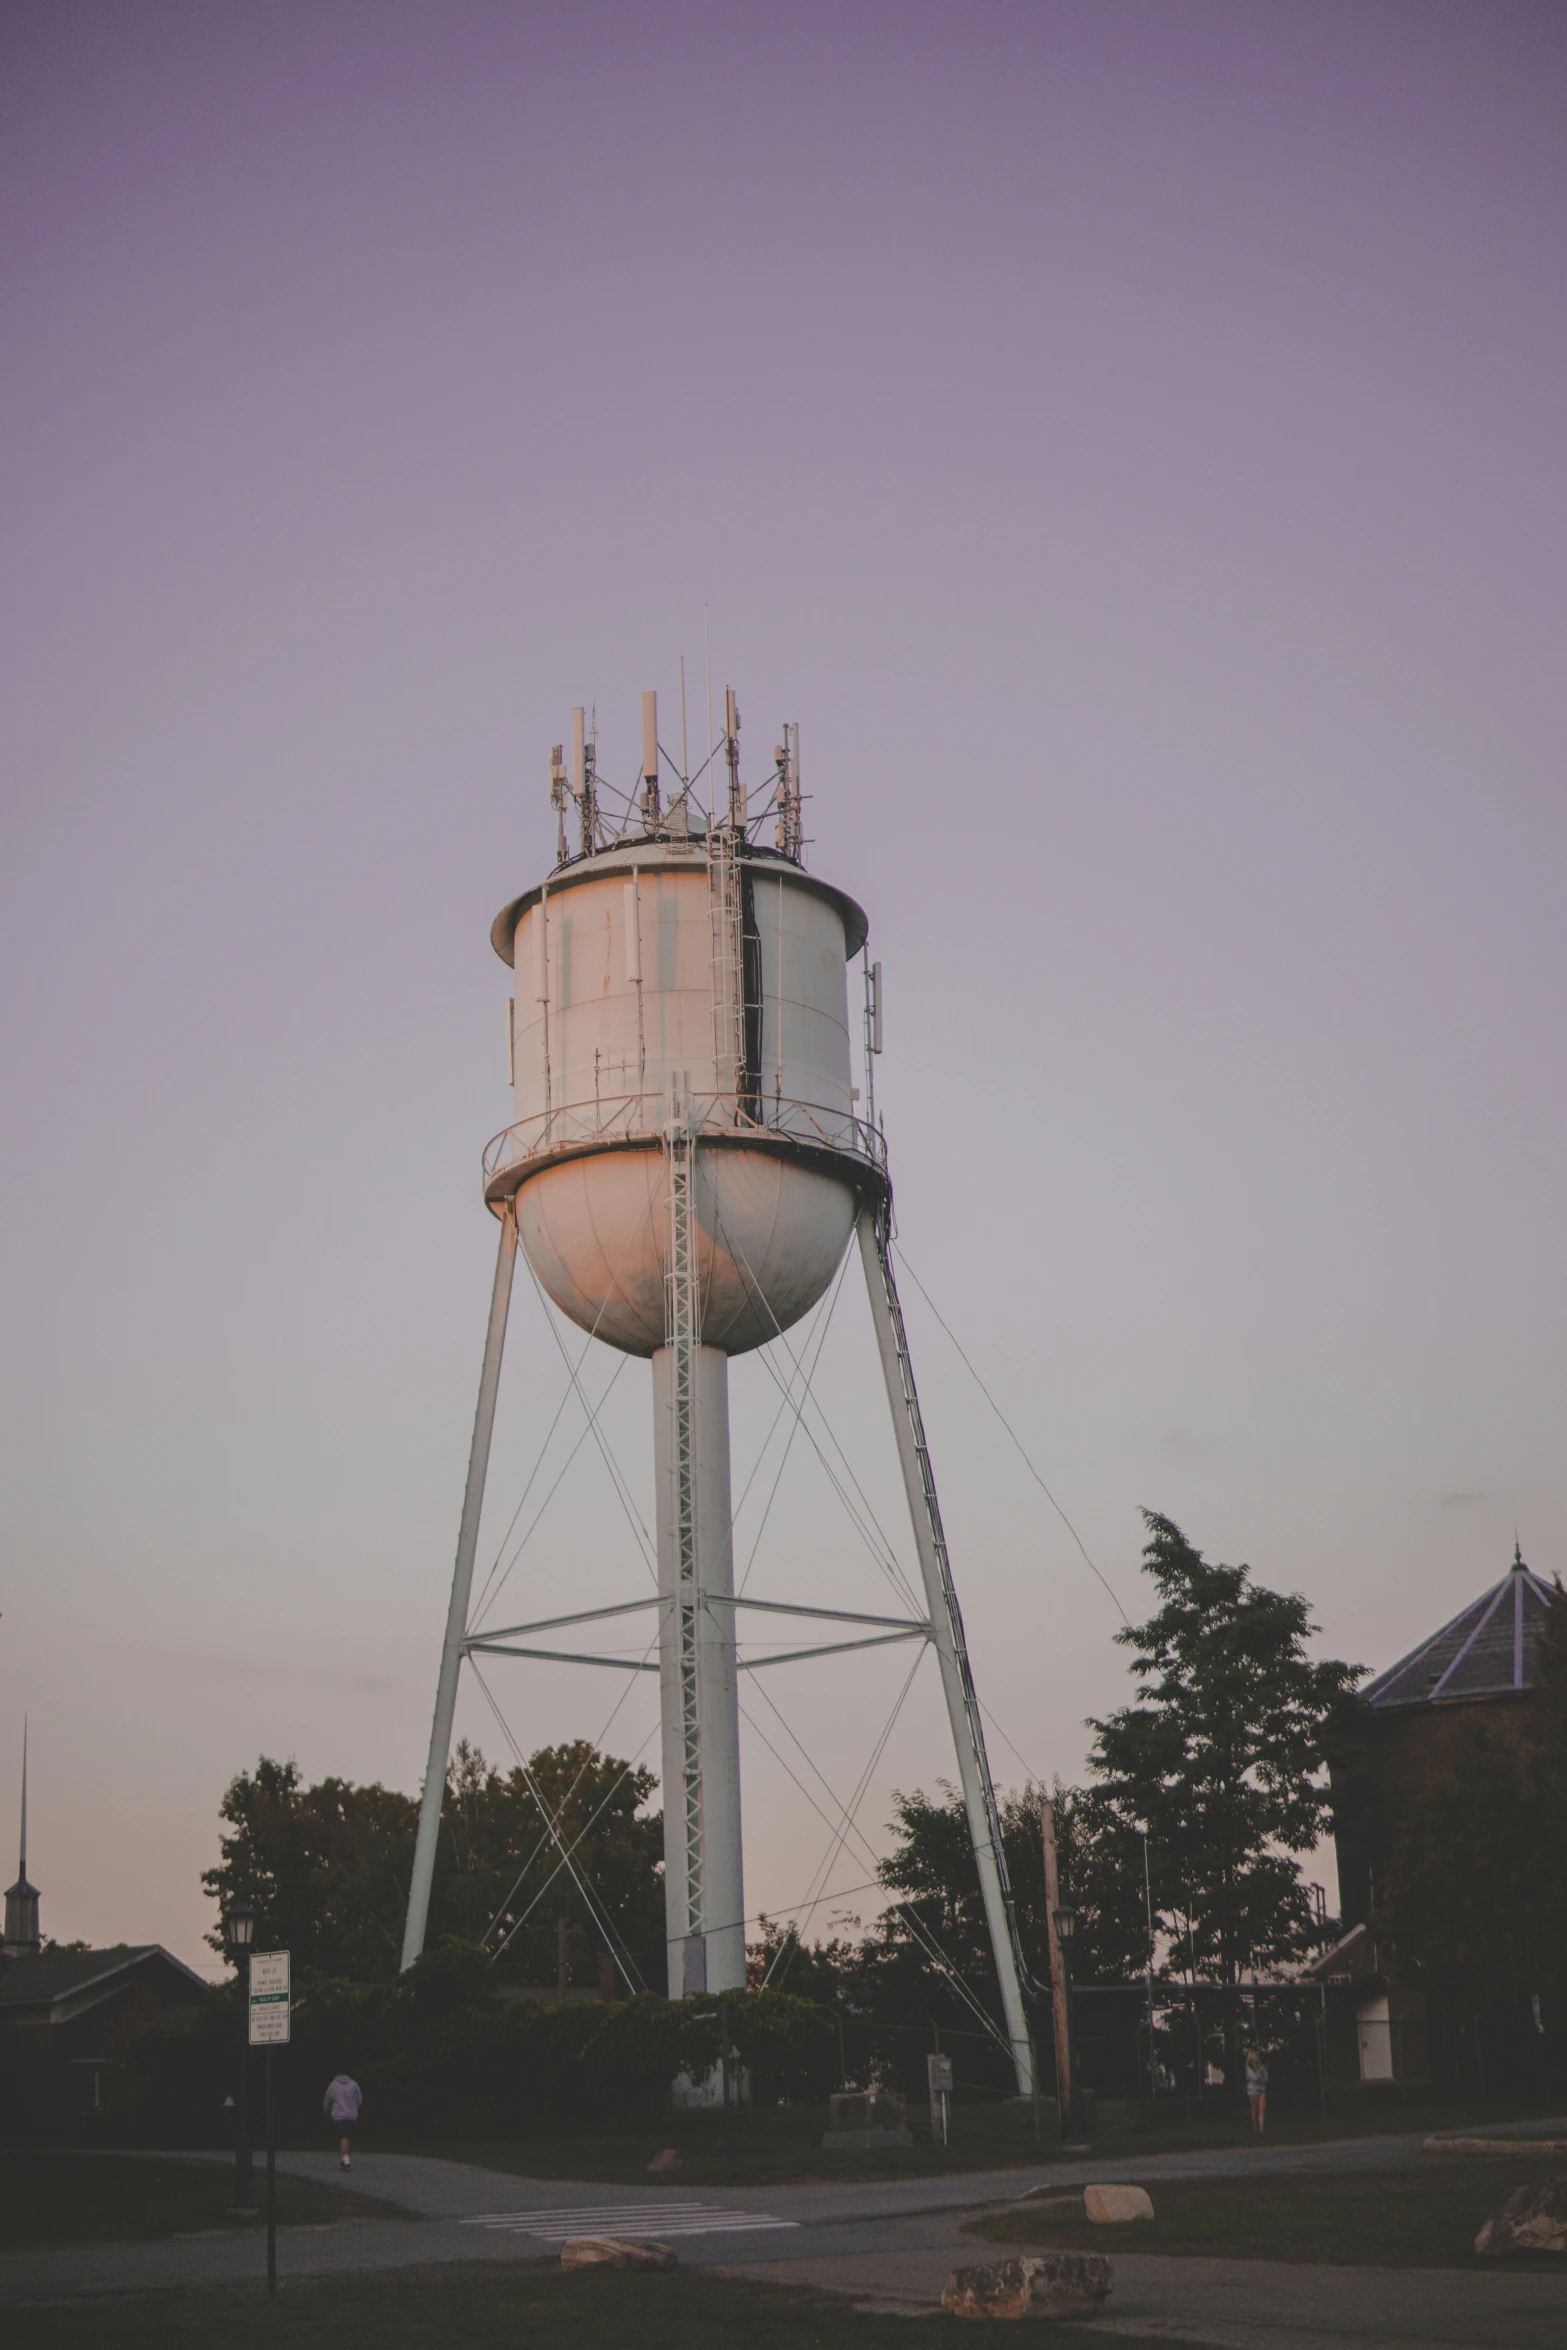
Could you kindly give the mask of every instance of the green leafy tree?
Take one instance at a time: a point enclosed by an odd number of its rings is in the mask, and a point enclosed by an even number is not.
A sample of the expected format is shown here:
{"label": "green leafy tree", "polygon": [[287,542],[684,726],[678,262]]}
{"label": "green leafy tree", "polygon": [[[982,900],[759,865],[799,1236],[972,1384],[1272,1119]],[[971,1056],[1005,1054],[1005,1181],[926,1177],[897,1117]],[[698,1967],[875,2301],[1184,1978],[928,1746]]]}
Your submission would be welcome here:
{"label": "green leafy tree", "polygon": [[[566,1920],[568,1961],[575,1978],[594,1981],[607,1938],[625,1957],[633,1979],[662,1983],[661,1820],[641,1812],[656,1783],[651,1773],[576,1742],[537,1751],[524,1769],[496,1772],[472,1746],[459,1745],[448,1776],[428,1935],[431,1948],[449,1938],[497,1954],[512,1977],[542,1985],[556,1980],[559,1920]],[[219,1866],[203,1873],[203,1886],[223,1911],[244,1894],[257,1911],[256,1943],[290,1948],[299,1973],[365,1982],[390,1979],[399,1965],[418,1806],[399,1791],[332,1778],[307,1787],[295,1763],[262,1757],[254,1772],[239,1773],[223,1797]],[[223,1950],[221,1922],[207,1939]]]}
{"label": "green leafy tree", "polygon": [[652,1771],[600,1753],[585,1740],[538,1750],[523,1768],[497,1772],[477,1749],[460,1744],[450,1773],[432,1902],[432,1932],[449,1932],[500,1952],[504,1966],[524,1983],[543,1985],[556,1981],[559,1922],[565,1920],[568,1966],[572,1980],[594,1981],[602,1955],[613,1956],[618,1987],[648,1988],[662,1992],[665,1982],[661,1814],[642,1810],[658,1784]]}
{"label": "green leafy tree", "polygon": [[1097,1737],[1089,1760],[1102,1804],[1124,1832],[1147,1831],[1156,1915],[1176,1965],[1233,1989],[1247,1970],[1269,1971],[1307,1954],[1317,1938],[1309,1900],[1296,1865],[1331,1825],[1324,1763],[1332,1725],[1360,1669],[1308,1655],[1307,1643],[1315,1629],[1303,1597],[1274,1593],[1253,1581],[1249,1567],[1208,1563],[1170,1519],[1148,1511],[1144,1564],[1161,1597],[1154,1615],[1116,1635],[1132,1652],[1138,1702],[1090,1724]]}
{"label": "green leafy tree", "polygon": [[[894,1796],[893,1847],[879,1867],[881,1883],[898,1897],[867,1934],[842,1935],[808,1946],[789,1930],[767,1925],[751,1953],[751,1981],[796,1993],[832,2011],[839,2028],[841,2068],[848,2079],[895,2078],[917,2092],[933,2037],[958,2054],[960,2080],[1001,2091],[1010,2086],[1010,2055],[1002,2038],[999,1988],[962,1794],[943,1783],[935,1795],[903,1791]],[[1141,1839],[1111,1814],[1097,1790],[1062,1789],[1054,1788],[1062,1880],[1079,1910],[1075,1973],[1081,1982],[1121,1981],[1144,1965],[1148,1952]],[[1025,1960],[1041,1982],[1048,1975],[1043,1855],[1038,1789],[1028,1787],[999,1797],[1003,1844]]]}
{"label": "green leafy tree", "polygon": [[[962,1794],[944,1784],[939,1804],[922,1793],[895,1795],[894,1849],[879,1866],[880,1881],[906,1897],[907,1907],[889,1913],[884,1930],[890,1942],[924,1951],[923,1926],[968,1982],[994,1990],[992,1951]],[[1079,1913],[1073,1955],[1075,1979],[1085,1983],[1120,1982],[1143,1968],[1148,1953],[1141,1836],[1116,1815],[1099,1791],[1065,1788],[1057,1780],[1054,1795],[1061,1885]],[[1030,1787],[999,1797],[1002,1839],[1021,1945],[1030,1970],[1042,1983],[1049,1974],[1040,1792]]]}
{"label": "green leafy tree", "polygon": [[255,1907],[257,1947],[287,1947],[300,1974],[328,1974],[367,1982],[395,1972],[400,1951],[417,1809],[412,1799],[377,1783],[362,1787],[334,1777],[306,1787],[295,1762],[261,1757],[254,1772],[242,1772],[230,1783],[219,1810],[225,1826],[218,1867],[203,1872],[202,1886],[219,1905],[220,1921],[206,1939],[219,1952],[225,1949],[220,1916],[243,1894]]}

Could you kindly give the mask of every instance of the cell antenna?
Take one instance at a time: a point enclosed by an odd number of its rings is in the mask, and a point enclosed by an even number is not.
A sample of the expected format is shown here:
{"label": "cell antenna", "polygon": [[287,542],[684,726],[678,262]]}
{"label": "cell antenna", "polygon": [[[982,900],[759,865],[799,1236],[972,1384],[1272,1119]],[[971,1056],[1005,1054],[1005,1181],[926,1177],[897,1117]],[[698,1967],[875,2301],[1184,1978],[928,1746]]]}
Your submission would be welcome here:
{"label": "cell antenna", "polygon": [[729,771],[729,818],[732,827],[739,831],[744,831],[746,817],[745,791],[739,777],[739,749],[740,715],[734,688],[725,688],[725,737],[726,755]]}
{"label": "cell antenna", "polygon": [[642,796],[645,826],[650,830],[656,828],[659,817],[659,763],[656,690],[644,690],[641,699],[642,729]]}

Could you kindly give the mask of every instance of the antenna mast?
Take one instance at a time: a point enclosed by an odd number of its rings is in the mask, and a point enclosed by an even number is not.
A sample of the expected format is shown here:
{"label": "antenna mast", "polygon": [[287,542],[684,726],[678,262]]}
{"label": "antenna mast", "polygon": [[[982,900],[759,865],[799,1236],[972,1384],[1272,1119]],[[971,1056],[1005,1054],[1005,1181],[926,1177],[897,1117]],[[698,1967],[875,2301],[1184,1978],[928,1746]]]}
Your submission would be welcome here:
{"label": "antenna mast", "polygon": [[565,813],[568,796],[568,785],[563,746],[558,744],[552,747],[550,771],[550,799],[557,812],[557,863],[565,863],[567,856]]}
{"label": "antenna mast", "polygon": [[658,769],[657,691],[644,691],[642,695],[642,795],[644,823],[649,832],[657,828],[660,816]]}
{"label": "antenna mast", "polygon": [[746,797],[739,773],[739,749],[740,715],[734,688],[725,688],[725,727],[726,755],[729,772],[729,823],[736,833],[743,835],[746,821]]}

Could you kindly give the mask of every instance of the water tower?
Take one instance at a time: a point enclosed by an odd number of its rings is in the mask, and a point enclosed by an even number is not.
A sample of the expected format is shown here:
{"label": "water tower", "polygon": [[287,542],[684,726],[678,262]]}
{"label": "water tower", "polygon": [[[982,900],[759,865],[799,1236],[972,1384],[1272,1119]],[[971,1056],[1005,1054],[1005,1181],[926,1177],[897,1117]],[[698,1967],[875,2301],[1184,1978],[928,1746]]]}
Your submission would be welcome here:
{"label": "water tower", "polygon": [[[460,1666],[465,1653],[562,1654],[516,1646],[526,1637],[644,1605],[657,1609],[669,1994],[742,1988],[745,1954],[738,1722],[739,1611],[830,1620],[834,1638],[808,1654],[902,1638],[929,1640],[938,1658],[1020,2091],[1034,2085],[1016,1934],[989,1768],[892,1265],[885,1144],[868,1099],[863,1116],[851,1076],[847,967],[868,938],[863,910],[804,866],[797,727],[787,727],[762,785],[741,783],[739,713],[731,691],[714,753],[690,782],[659,748],[655,695],[643,694],[640,776],[632,794],[615,795],[601,777],[582,709],[550,766],[559,842],[556,869],[497,915],[491,942],[515,975],[508,1030],[516,1117],[484,1154],[484,1198],[500,1223],[500,1244],[411,1884],[402,1964],[423,1947]],[[921,1571],[925,1615],[907,1620],[748,1599],[733,1589],[728,1361],[783,1334],[823,1296],[853,1239],[863,1261]],[[657,1597],[479,1634],[468,1629],[470,1591],[517,1242],[549,1297],[586,1333],[651,1364],[658,1576]],[[866,974],[866,1065],[880,1048],[880,967]]]}

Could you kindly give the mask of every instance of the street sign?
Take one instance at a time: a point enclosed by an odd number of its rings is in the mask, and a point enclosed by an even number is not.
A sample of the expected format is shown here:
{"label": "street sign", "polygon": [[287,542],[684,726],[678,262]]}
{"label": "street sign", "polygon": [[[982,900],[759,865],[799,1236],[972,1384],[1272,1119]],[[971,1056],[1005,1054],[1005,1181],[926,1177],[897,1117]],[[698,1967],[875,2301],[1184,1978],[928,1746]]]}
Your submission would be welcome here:
{"label": "street sign", "polygon": [[249,1965],[248,2037],[250,2046],[273,2046],[291,2041],[291,2011],[290,1954],[287,1950],[267,1952],[251,1951]]}

